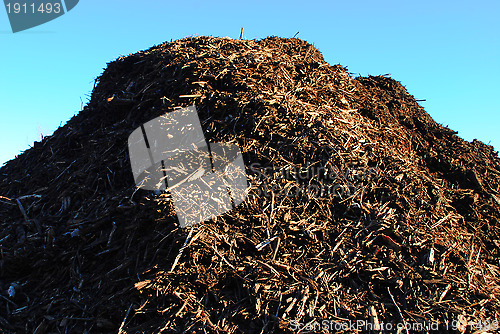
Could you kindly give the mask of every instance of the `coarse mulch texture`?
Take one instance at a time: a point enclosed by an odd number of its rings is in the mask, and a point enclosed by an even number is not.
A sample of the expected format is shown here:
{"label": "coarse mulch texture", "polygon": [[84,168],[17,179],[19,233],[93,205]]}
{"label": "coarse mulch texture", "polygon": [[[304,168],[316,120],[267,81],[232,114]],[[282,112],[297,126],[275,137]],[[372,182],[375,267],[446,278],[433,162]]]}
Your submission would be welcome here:
{"label": "coarse mulch texture", "polygon": [[[327,319],[339,322],[365,320],[371,323],[440,323],[442,333],[448,320],[474,321],[499,319],[500,160],[493,148],[478,141],[465,142],[453,131],[435,122],[400,83],[386,76],[353,77],[344,67],[326,63],[318,50],[302,40],[272,37],[261,40],[235,40],[227,38],[193,37],[167,43],[112,61],[97,80],[89,104],[69,122],[0,169],[0,327],[7,333],[154,333],[158,332],[215,333],[242,333],[291,332],[296,324]],[[181,230],[169,194],[157,195],[135,187],[128,155],[127,140],[131,132],[143,123],[176,108],[196,105],[208,142],[234,142],[241,148],[247,169],[249,192],[247,200],[235,209],[215,219]],[[459,327],[456,332],[473,332],[473,325]]]}

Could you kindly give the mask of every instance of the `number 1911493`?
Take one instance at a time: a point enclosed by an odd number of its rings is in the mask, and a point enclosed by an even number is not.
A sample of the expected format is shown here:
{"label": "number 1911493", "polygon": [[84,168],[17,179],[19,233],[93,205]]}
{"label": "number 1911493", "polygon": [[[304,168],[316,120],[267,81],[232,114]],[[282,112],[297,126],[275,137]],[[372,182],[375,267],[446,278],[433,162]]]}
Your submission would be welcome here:
{"label": "number 1911493", "polygon": [[61,4],[56,2],[57,3],[51,3],[49,2],[37,4],[32,3],[28,5],[29,4],[23,3],[14,3],[5,3],[8,15],[12,13],[17,14],[44,13],[49,14],[53,13],[57,14],[61,12]]}

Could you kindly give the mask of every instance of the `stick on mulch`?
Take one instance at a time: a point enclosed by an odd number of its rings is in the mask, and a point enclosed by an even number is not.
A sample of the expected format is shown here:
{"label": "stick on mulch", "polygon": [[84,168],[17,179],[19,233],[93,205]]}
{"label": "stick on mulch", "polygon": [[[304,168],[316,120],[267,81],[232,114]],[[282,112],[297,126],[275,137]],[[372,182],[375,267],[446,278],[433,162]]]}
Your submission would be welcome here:
{"label": "stick on mulch", "polygon": [[[93,91],[90,103],[66,124],[0,169],[0,326],[5,332],[68,333],[99,332],[117,333],[192,332],[258,333],[292,331],[291,324],[304,324],[325,319],[341,322],[360,320],[375,323],[378,331],[384,323],[450,322],[457,319],[474,322],[499,319],[499,273],[500,161],[493,148],[478,141],[465,142],[453,131],[436,123],[399,82],[385,76],[352,77],[343,66],[327,64],[317,49],[300,39],[265,38],[261,41],[197,36],[167,43],[110,62]],[[196,105],[208,142],[235,142],[243,151],[250,188],[247,200],[233,211],[187,230],[179,228],[169,194],[156,195],[135,188],[127,151],[127,137],[141,124],[174,109]]]}

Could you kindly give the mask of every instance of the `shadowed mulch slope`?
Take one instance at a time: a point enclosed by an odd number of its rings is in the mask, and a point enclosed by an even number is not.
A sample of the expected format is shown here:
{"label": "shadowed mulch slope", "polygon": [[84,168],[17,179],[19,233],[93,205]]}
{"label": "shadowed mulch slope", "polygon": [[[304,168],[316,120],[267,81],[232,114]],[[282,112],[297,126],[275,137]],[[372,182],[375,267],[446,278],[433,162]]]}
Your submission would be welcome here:
{"label": "shadowed mulch slope", "polygon": [[[437,124],[395,80],[383,76],[352,78],[342,65],[329,66],[315,47],[298,39],[269,38],[258,41],[234,40],[226,38],[197,37],[168,42],[109,63],[93,91],[90,103],[66,124],[0,169],[0,327],[9,333],[138,332],[281,332],[290,330],[290,320],[306,323],[315,319],[360,320],[400,323],[454,320],[460,315],[474,321],[499,318],[499,273],[500,161],[492,147],[477,141],[465,142],[449,129]],[[248,200],[233,211],[189,229],[180,229],[169,197],[135,189],[127,151],[128,135],[144,122],[179,107],[196,105],[208,142],[236,142],[243,152],[250,186]]]}

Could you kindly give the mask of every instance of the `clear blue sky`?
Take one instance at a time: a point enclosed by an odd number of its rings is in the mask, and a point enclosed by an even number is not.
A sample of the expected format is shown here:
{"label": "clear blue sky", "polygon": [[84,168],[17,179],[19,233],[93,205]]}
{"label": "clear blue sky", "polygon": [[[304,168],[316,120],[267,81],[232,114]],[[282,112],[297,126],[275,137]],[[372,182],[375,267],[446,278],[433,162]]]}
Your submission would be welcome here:
{"label": "clear blue sky", "polygon": [[469,140],[476,138],[494,146],[496,150],[500,149],[500,65],[500,1],[367,1],[174,1],[80,0],[79,4],[67,14],[43,25],[16,34],[12,34],[5,10],[0,7],[0,165],[26,149],[43,135],[49,135],[78,111],[88,100],[95,79],[110,60],[169,40],[192,35],[205,35],[238,37],[243,26],[246,39],[262,38],[271,35],[286,37],[296,36],[316,45],[330,64],[343,64],[352,72],[364,75],[389,74],[404,85],[418,99],[427,99],[422,104],[435,120],[457,131],[462,138]]}

